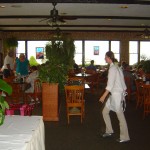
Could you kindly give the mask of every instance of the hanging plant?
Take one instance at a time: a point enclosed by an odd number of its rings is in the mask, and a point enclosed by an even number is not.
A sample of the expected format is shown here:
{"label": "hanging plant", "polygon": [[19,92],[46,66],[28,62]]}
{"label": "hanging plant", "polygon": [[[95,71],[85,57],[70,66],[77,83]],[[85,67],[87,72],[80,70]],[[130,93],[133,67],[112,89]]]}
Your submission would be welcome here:
{"label": "hanging plant", "polygon": [[18,47],[18,43],[17,38],[13,37],[9,38],[7,38],[4,43],[4,44],[6,48],[14,48]]}

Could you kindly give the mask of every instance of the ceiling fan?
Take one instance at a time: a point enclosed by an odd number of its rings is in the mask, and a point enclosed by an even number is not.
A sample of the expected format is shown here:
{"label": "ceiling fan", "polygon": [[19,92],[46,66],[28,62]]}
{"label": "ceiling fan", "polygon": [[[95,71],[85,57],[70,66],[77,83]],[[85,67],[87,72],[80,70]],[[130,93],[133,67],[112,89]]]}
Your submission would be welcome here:
{"label": "ceiling fan", "polygon": [[146,27],[143,32],[142,34],[138,34],[137,36],[139,36],[144,39],[150,39],[150,32],[148,28]]}
{"label": "ceiling fan", "polygon": [[54,3],[53,1],[52,6],[53,4],[53,8],[54,9],[50,10],[50,14],[49,18],[44,19],[39,22],[41,22],[46,20],[48,25],[53,26],[51,27],[56,26],[63,24],[66,24],[66,21],[64,20],[73,20],[78,19],[76,17],[66,16],[60,16],[58,10],[56,8],[57,3]]}

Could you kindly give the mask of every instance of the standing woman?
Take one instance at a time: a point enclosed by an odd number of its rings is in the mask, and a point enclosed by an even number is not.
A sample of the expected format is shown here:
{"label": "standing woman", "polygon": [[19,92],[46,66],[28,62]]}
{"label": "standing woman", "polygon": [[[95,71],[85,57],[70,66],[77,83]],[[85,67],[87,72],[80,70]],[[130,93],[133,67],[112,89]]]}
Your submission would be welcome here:
{"label": "standing woman", "polygon": [[22,54],[24,53],[20,54],[19,58],[16,58],[16,67],[15,65],[16,69],[16,72],[19,73],[20,73],[20,75],[24,76],[28,75],[29,67],[29,62],[26,58],[24,54]]}
{"label": "standing woman", "polygon": [[124,91],[126,90],[126,86],[124,81],[124,77],[122,72],[120,68],[116,65],[114,63],[115,60],[113,52],[109,51],[108,51],[105,56],[105,58],[106,62],[110,65],[108,75],[108,79],[106,88],[104,94],[101,96],[99,101],[103,103],[108,94],[111,93],[106,103],[102,112],[104,120],[106,127],[105,133],[103,134],[102,135],[103,138],[112,136],[113,132],[114,133],[111,122],[109,112],[112,111],[116,112],[120,127],[120,138],[116,141],[121,143],[124,142],[128,142],[130,139],[128,132],[128,129],[126,121],[123,110],[122,102],[125,97],[124,96]]}

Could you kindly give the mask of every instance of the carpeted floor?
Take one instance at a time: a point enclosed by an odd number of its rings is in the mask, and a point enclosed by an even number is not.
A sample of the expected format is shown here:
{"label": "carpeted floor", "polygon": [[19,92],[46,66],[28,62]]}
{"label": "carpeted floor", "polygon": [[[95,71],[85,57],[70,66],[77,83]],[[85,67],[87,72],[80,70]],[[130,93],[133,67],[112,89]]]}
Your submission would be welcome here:
{"label": "carpeted floor", "polygon": [[[102,107],[98,100],[101,93],[100,91],[93,94],[86,92],[85,97],[85,118],[82,124],[80,122],[80,118],[76,116],[72,117],[68,126],[67,122],[64,95],[61,99],[60,112],[60,120],[57,122],[45,122],[45,140],[46,150],[150,150],[150,115],[143,120],[142,117],[142,109],[135,109],[135,104],[136,106],[135,100],[130,101],[132,102],[127,102],[127,107],[125,113],[126,119],[128,124],[129,132],[131,140],[129,143],[117,143],[116,140],[119,136],[119,127],[117,118],[115,113],[111,112],[112,123],[115,133],[113,137],[104,139],[100,137],[100,133],[104,131],[104,124],[103,120],[101,116],[101,109]],[[34,109],[34,115],[42,115],[41,105]]]}

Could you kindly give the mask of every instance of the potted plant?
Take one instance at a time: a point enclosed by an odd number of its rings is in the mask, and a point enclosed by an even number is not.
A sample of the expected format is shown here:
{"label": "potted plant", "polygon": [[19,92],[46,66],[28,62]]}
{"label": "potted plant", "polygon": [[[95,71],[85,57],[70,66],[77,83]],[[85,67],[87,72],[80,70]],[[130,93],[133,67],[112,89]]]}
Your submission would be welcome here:
{"label": "potted plant", "polygon": [[14,50],[14,48],[18,47],[18,42],[16,37],[10,37],[12,38],[7,38],[4,42],[4,46],[10,50],[12,50],[10,49]]}
{"label": "potted plant", "polygon": [[5,91],[7,94],[11,94],[12,92],[12,87],[9,85],[4,81],[0,79],[0,91],[1,89],[0,98],[0,125],[2,125],[5,117],[5,109],[7,108],[8,110],[9,106],[8,104],[5,100],[5,93],[4,95]]}
{"label": "potted plant", "polygon": [[69,37],[64,36],[59,39],[57,38],[52,39],[52,41],[48,42],[45,47],[46,53],[47,62],[46,63],[41,65],[39,69],[39,78],[41,79],[42,83],[42,91],[43,111],[43,119],[46,121],[57,121],[58,119],[58,94],[62,92],[64,88],[64,84],[65,84],[67,80],[67,76],[69,68],[73,66],[73,61],[75,49],[74,42],[70,37]]}

